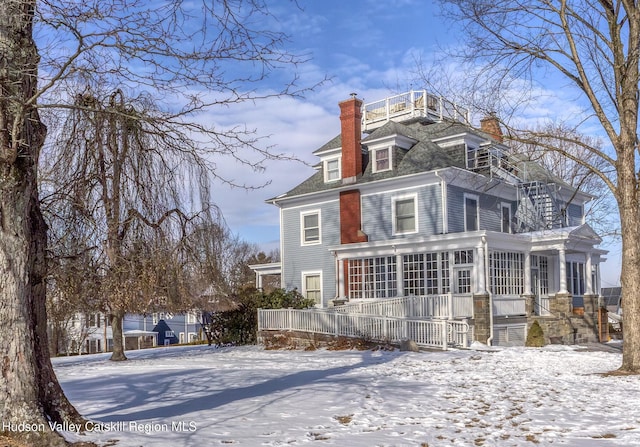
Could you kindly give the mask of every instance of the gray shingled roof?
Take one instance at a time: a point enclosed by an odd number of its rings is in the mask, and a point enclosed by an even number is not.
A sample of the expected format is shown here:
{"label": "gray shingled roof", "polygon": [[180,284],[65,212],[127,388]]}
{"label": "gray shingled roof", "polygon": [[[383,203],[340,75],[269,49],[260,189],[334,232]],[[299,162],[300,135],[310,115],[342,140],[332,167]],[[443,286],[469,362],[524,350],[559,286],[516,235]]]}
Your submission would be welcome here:
{"label": "gray shingled roof", "polygon": [[[358,178],[356,183],[361,184],[388,178],[396,177],[451,167],[465,168],[465,146],[461,145],[444,148],[437,145],[433,140],[466,133],[474,134],[484,139],[491,139],[490,135],[458,122],[452,122],[446,121],[434,123],[429,123],[416,119],[400,123],[391,121],[378,128],[362,140],[364,149],[368,142],[388,136],[397,135],[405,136],[417,141],[409,150],[394,147],[393,158],[393,170],[373,174],[371,164],[365,155],[363,175]],[[325,183],[322,168],[310,177],[283,195],[289,197],[343,187],[342,182]],[[525,174],[523,181],[538,181],[566,184],[536,163],[514,155],[514,161]],[[312,153],[316,154],[331,149],[341,148],[341,135],[338,135]]]}
{"label": "gray shingled roof", "polygon": [[341,134],[339,134],[331,140],[313,152],[314,155],[324,151],[327,150],[340,148],[342,144],[341,141]]}

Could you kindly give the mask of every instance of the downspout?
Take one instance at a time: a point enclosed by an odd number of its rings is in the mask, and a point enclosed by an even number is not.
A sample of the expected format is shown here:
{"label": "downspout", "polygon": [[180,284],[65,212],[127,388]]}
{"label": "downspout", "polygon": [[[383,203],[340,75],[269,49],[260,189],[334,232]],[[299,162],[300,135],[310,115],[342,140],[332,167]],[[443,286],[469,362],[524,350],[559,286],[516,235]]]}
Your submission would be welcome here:
{"label": "downspout", "polygon": [[336,291],[334,299],[334,304],[340,300],[340,280],[339,276],[340,272],[339,267],[339,262],[336,251],[332,251],[332,254],[334,258],[335,280],[335,289]]}
{"label": "downspout", "polygon": [[[485,289],[488,295],[489,299],[489,315],[490,335],[487,341],[487,345],[491,347],[494,336],[493,309],[493,297],[490,289],[490,285],[489,266],[489,257],[488,246],[486,236],[482,236],[481,240],[484,248],[484,252],[485,260],[484,258],[485,272]],[[489,285],[489,287],[486,286]]]}
{"label": "downspout", "polygon": [[447,196],[447,192],[445,180],[440,176],[437,170],[435,172],[435,176],[440,179],[441,194],[442,202],[442,207],[441,211],[442,213],[442,234],[448,234],[448,225]]}

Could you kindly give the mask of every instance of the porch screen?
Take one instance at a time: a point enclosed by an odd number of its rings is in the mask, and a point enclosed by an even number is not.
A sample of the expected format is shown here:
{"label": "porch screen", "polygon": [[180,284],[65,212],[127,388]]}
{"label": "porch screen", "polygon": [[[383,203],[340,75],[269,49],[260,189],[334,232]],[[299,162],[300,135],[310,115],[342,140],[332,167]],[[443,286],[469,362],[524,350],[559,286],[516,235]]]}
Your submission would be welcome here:
{"label": "porch screen", "polygon": [[358,259],[351,259],[348,261],[349,295],[349,299],[372,298],[383,298],[394,297],[397,295],[396,264],[396,259],[393,255],[389,257],[378,257]]}
{"label": "porch screen", "polygon": [[489,256],[490,279],[491,293],[499,295],[520,295],[523,293],[524,279],[523,254],[516,252],[490,251]]}

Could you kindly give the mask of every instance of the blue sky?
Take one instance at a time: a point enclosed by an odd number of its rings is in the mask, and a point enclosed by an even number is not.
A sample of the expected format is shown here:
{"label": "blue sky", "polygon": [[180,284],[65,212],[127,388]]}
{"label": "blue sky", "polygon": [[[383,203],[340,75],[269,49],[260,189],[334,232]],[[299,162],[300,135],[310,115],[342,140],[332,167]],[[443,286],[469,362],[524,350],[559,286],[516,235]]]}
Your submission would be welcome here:
{"label": "blue sky", "polygon": [[[256,184],[271,183],[262,189],[247,191],[220,186],[215,187],[215,198],[232,230],[248,241],[257,243],[266,250],[279,247],[279,216],[277,208],[263,201],[287,191],[314,172],[310,165],[318,161],[310,154],[340,132],[338,102],[348,98],[352,91],[367,102],[414,88],[424,88],[415,74],[418,59],[428,61],[438,54],[442,46],[455,45],[462,30],[439,17],[439,5],[419,0],[340,0],[298,0],[299,9],[292,1],[278,0],[270,3],[270,9],[278,18],[278,26],[290,36],[289,48],[294,52],[308,54],[311,60],[300,68],[302,82],[312,83],[327,76],[332,80],[302,98],[286,98],[242,105],[225,111],[224,116],[212,116],[213,120],[222,125],[246,123],[267,138],[264,145],[273,145],[273,151],[293,155],[308,163],[287,161],[269,162],[264,172],[256,173],[236,164],[219,163],[226,176]],[[528,112],[541,116],[548,116],[567,109],[567,98],[558,97],[563,91],[540,92],[540,103]],[[603,247],[611,251],[603,271],[604,286],[618,284],[620,250],[617,245]],[[273,85],[265,84],[262,88],[269,89]]]}

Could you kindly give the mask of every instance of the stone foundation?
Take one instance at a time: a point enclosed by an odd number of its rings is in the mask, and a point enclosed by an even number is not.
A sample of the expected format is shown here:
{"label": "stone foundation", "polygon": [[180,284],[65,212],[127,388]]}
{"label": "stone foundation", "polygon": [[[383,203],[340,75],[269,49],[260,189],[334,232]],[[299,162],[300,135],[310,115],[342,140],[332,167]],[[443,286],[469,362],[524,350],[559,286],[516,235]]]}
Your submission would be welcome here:
{"label": "stone foundation", "polygon": [[489,294],[474,294],[473,299],[474,313],[473,317],[474,337],[474,341],[478,341],[486,344],[491,335],[491,314],[492,310],[490,305]]}
{"label": "stone foundation", "polygon": [[527,320],[528,328],[537,320],[543,331],[546,344],[578,344],[603,342],[608,340],[608,321],[606,309],[600,306],[598,295],[584,295],[584,311],[582,316],[574,313],[571,305],[572,296],[568,294],[558,294],[550,299],[550,307],[551,315],[547,316],[528,315]]}

